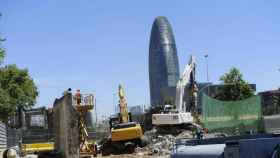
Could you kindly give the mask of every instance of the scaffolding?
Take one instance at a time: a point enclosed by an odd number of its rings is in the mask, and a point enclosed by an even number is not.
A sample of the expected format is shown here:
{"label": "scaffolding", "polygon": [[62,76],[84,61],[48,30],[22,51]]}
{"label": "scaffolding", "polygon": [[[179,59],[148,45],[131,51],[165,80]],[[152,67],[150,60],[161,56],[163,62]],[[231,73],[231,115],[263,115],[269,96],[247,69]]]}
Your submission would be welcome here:
{"label": "scaffolding", "polygon": [[94,95],[92,94],[79,94],[81,95],[77,98],[76,96],[73,96],[73,100],[72,102],[74,106],[79,114],[79,133],[80,151],[80,155],[91,155],[96,156],[97,152],[96,142],[89,142],[88,139],[89,135],[88,134],[86,123],[86,117],[87,113],[94,109]]}

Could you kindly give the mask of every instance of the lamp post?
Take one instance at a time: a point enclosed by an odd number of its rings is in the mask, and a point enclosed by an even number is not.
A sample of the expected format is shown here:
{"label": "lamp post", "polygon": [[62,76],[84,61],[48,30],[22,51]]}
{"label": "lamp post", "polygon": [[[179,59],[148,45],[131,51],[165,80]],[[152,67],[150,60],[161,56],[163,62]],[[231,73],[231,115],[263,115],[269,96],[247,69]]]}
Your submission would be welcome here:
{"label": "lamp post", "polygon": [[210,84],[208,84],[202,88],[198,91],[198,95],[199,94],[206,88],[210,89],[208,88],[212,85]]}
{"label": "lamp post", "polygon": [[206,60],[206,72],[207,78],[207,82],[209,82],[209,71],[208,68],[209,70],[208,63],[208,59],[209,55],[207,54],[204,55],[204,56]]}
{"label": "lamp post", "polygon": [[[206,88],[208,88],[208,92],[209,90],[210,85],[211,86],[210,82],[209,84],[200,89],[197,93],[198,93],[198,95]],[[228,84],[222,84],[223,86],[234,85],[236,84],[232,84],[230,83]]]}
{"label": "lamp post", "polygon": [[[206,54],[204,56],[206,60],[206,71],[207,79],[207,83],[209,83],[209,71],[208,58],[208,56],[210,55]],[[208,87],[207,94],[208,96],[209,94],[209,86],[206,87]]]}

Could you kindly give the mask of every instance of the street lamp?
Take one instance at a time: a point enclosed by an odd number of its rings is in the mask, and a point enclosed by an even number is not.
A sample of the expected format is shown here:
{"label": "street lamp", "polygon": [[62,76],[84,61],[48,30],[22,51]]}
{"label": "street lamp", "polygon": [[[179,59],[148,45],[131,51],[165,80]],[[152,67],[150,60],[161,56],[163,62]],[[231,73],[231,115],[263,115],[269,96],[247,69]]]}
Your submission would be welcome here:
{"label": "street lamp", "polygon": [[210,55],[206,54],[204,56],[206,60],[206,68],[207,78],[207,82],[209,82],[209,71],[208,68],[209,70],[208,63],[208,56]]}
{"label": "street lamp", "polygon": [[[208,91],[209,91],[209,88],[212,85],[210,83],[205,86],[198,91],[198,96],[205,88],[208,88]],[[208,93],[210,93],[208,92]],[[208,95],[209,95],[209,94]]]}
{"label": "street lamp", "polygon": [[[207,79],[207,83],[209,83],[209,71],[208,60],[208,56],[210,55],[206,54],[204,56],[206,60],[206,67]],[[207,95],[209,95],[209,87],[208,85]]]}

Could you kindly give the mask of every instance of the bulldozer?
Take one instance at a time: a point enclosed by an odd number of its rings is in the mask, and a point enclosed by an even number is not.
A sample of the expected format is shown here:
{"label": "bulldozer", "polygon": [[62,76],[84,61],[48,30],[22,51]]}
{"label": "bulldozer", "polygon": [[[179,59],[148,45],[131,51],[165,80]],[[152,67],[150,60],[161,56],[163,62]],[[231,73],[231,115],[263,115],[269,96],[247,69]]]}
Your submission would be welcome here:
{"label": "bulldozer", "polygon": [[134,152],[135,147],[139,146],[143,147],[146,143],[146,140],[143,134],[143,132],[142,128],[140,124],[136,122],[133,122],[132,119],[131,113],[128,112],[128,109],[126,101],[125,96],[124,88],[120,85],[119,86],[118,92],[119,98],[119,113],[118,113],[114,115],[109,118],[110,130],[110,134],[109,136],[103,144],[101,149],[102,155],[108,155],[112,153],[124,153],[122,152],[130,153]]}

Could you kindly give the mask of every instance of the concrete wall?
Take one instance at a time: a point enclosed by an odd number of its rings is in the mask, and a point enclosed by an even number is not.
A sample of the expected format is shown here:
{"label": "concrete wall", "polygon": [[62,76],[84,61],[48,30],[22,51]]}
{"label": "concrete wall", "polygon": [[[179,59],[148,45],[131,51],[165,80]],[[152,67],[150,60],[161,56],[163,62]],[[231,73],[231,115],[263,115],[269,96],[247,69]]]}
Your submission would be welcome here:
{"label": "concrete wall", "polygon": [[54,116],[53,122],[54,124],[55,145],[55,149],[62,152],[64,158],[78,158],[79,156],[79,138],[78,119],[78,115],[76,111],[72,105],[72,96],[71,94],[67,94],[61,98],[55,100],[53,108]]}
{"label": "concrete wall", "polygon": [[22,137],[21,133],[21,129],[17,129],[8,127],[7,130],[7,147],[9,148],[15,146],[19,146],[19,141],[20,141]]}
{"label": "concrete wall", "polygon": [[264,119],[265,131],[269,133],[280,133],[280,114],[276,115],[264,116]]}

